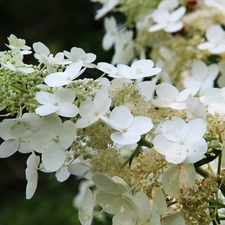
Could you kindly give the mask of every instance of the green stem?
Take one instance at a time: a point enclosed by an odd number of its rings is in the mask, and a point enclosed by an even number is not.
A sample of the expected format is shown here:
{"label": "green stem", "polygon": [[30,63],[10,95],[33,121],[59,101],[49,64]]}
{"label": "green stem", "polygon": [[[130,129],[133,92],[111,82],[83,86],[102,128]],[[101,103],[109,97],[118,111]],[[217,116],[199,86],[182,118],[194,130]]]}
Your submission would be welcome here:
{"label": "green stem", "polygon": [[140,144],[142,146],[149,147],[147,148],[152,148],[153,146],[154,145],[150,142],[145,140],[146,139],[142,139],[137,143]]}
{"label": "green stem", "polygon": [[14,84],[10,84],[10,86],[24,93],[30,94],[29,93],[29,91],[18,86]]}
{"label": "green stem", "polygon": [[134,151],[132,153],[125,161],[122,165],[121,167],[123,168],[129,161],[129,166],[130,166],[133,159],[136,155],[140,152],[142,145],[139,145],[138,143],[138,145]]}

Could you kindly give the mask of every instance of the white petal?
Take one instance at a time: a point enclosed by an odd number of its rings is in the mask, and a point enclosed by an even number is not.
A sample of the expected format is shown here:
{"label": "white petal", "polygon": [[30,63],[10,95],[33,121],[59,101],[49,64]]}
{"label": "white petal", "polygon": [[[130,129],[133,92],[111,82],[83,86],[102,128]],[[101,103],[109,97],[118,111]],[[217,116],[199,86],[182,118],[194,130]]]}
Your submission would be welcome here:
{"label": "white petal", "polygon": [[62,88],[61,89],[57,89],[54,93],[55,100],[59,103],[72,103],[75,99],[76,95],[74,91],[68,89]]}
{"label": "white petal", "polygon": [[41,116],[44,116],[49,115],[57,111],[59,107],[58,106],[48,105],[50,106],[44,105],[46,106],[39,106],[35,111],[35,113]]}
{"label": "white petal", "polygon": [[110,49],[113,45],[115,41],[115,36],[113,36],[109,33],[106,33],[103,38],[102,43],[103,49],[106,51]]}
{"label": "white petal", "polygon": [[19,142],[15,139],[11,139],[4,141],[0,146],[0,158],[6,158],[12,155],[17,151]]}
{"label": "white petal", "polygon": [[186,11],[186,8],[183,6],[179,8],[171,13],[170,17],[169,21],[170,19],[170,22],[175,22],[181,19],[184,15]]}
{"label": "white petal", "polygon": [[139,117],[134,117],[132,125],[126,130],[129,132],[136,133],[140,135],[144,134],[150,131],[153,127],[153,125],[151,119],[147,117],[141,116],[137,116]]}
{"label": "white petal", "polygon": [[185,162],[190,163],[194,163],[204,158],[204,154],[207,152],[207,148],[208,148],[207,144],[204,138],[194,137],[194,135],[191,139],[190,137],[185,144],[187,149],[188,149],[188,154],[186,159]]}
{"label": "white petal", "polygon": [[50,53],[50,52],[47,46],[45,45],[41,42],[36,42],[33,44],[33,48],[36,53],[39,54],[49,55]]}
{"label": "white petal", "polygon": [[85,100],[87,101],[82,102],[79,109],[79,113],[81,116],[82,117],[87,117],[85,118],[92,117],[94,114],[95,116],[95,113],[97,110],[95,105],[93,101],[89,100]]}
{"label": "white petal", "polygon": [[223,29],[222,29],[220,25],[212,25],[207,29],[206,36],[208,40],[209,41],[215,44],[219,43],[222,38],[224,37],[224,33],[225,33]]}
{"label": "white petal", "polygon": [[110,119],[115,126],[116,126],[115,129],[124,129],[130,127],[133,122],[133,116],[128,108],[124,106],[119,106],[114,108],[110,115]]}
{"label": "white petal", "polygon": [[180,142],[182,140],[187,136],[188,132],[188,127],[184,120],[179,117],[173,117],[171,121],[165,121],[162,125],[162,131],[164,135],[168,140],[176,142]]}
{"label": "white petal", "polygon": [[161,24],[157,24],[152,26],[147,30],[150,32],[154,32],[164,29],[167,25],[167,23],[163,23]]}
{"label": "white petal", "polygon": [[70,74],[68,75],[74,79],[80,71],[83,64],[84,63],[80,60],[78,61],[73,63],[69,65],[65,71],[65,73]]}
{"label": "white petal", "polygon": [[210,42],[205,42],[198,45],[198,47],[199,50],[207,50],[212,48],[215,47],[215,44],[214,44]]}
{"label": "white petal", "polygon": [[159,98],[162,99],[166,102],[170,102],[177,98],[179,96],[179,92],[176,87],[175,87],[168,83],[162,83],[156,86],[156,92]]}
{"label": "white petal", "polygon": [[45,105],[54,105],[56,101],[55,102],[55,98],[53,94],[46,92],[41,92],[43,91],[36,93],[36,97],[35,97],[38,102]]}
{"label": "white petal", "polygon": [[174,164],[179,164],[183,162],[187,157],[188,153],[187,154],[186,146],[178,144],[173,144],[173,148],[170,149],[170,151],[168,150],[165,155],[167,161]]}
{"label": "white petal", "polygon": [[118,132],[114,132],[116,133],[112,133],[111,136],[110,136],[114,143],[120,144],[123,145],[135,144],[136,143],[140,140],[141,136],[139,134],[130,132],[124,132],[126,133]]}
{"label": "white petal", "polygon": [[152,99],[153,98],[153,94],[155,90],[156,86],[155,82],[151,81],[143,81],[145,82],[141,82],[137,84],[138,89],[140,89],[141,94],[144,96],[147,101]]}
{"label": "white petal", "polygon": [[48,86],[53,87],[61,87],[61,86],[69,84],[71,81],[72,83],[72,77],[68,74],[64,72],[58,72],[50,74],[44,79],[44,81]]}
{"label": "white petal", "polygon": [[170,33],[178,31],[182,29],[183,25],[184,24],[180,21],[172,23],[171,23],[167,25],[164,29],[166,32],[170,32]]}
{"label": "white petal", "polygon": [[94,115],[93,116],[80,118],[77,122],[76,124],[76,128],[83,128],[87,127],[91,125],[100,119],[99,118],[99,117]]}
{"label": "white petal", "polygon": [[98,112],[102,115],[103,115],[108,111],[111,104],[111,100],[108,96],[108,93],[106,89],[103,89],[99,90],[96,94],[94,99],[94,103]]}
{"label": "white petal", "polygon": [[42,153],[42,162],[45,169],[51,172],[57,171],[63,164],[65,162],[66,156],[66,151],[65,151],[58,146],[60,145],[54,144],[49,149]]}
{"label": "white petal", "polygon": [[169,12],[165,9],[158,9],[154,11],[153,16],[153,20],[158,24],[166,24],[170,16]]}
{"label": "white petal", "polygon": [[110,194],[119,194],[118,186],[114,180],[108,176],[104,174],[97,173],[93,175],[92,179],[95,184],[99,190],[105,193]]}
{"label": "white petal", "polygon": [[192,135],[192,137],[196,136],[201,137],[205,134],[206,130],[206,123],[201,119],[196,119],[191,121],[187,124],[188,128],[188,136],[186,137],[191,137]]}
{"label": "white petal", "polygon": [[68,120],[64,122],[62,126],[62,130],[59,136],[59,142],[62,148],[65,149],[69,148],[75,139],[76,137],[76,131],[75,126],[73,122],[69,120]]}
{"label": "white petal", "polygon": [[57,114],[64,117],[72,117],[76,116],[79,112],[79,110],[77,106],[71,103],[67,103],[63,104],[60,104],[59,108],[58,106]]}
{"label": "white petal", "polygon": [[196,61],[193,63],[191,72],[194,78],[198,80],[203,80],[204,78],[207,74],[208,67],[207,66],[203,61],[199,60],[197,61]]}
{"label": "white petal", "polygon": [[56,173],[56,175],[55,175],[57,179],[57,181],[62,182],[63,182],[69,178],[70,174],[68,171],[67,167],[62,166]]}
{"label": "white petal", "polygon": [[225,44],[221,44],[219,45],[214,47],[208,50],[212,53],[215,54],[219,54],[225,52]]}

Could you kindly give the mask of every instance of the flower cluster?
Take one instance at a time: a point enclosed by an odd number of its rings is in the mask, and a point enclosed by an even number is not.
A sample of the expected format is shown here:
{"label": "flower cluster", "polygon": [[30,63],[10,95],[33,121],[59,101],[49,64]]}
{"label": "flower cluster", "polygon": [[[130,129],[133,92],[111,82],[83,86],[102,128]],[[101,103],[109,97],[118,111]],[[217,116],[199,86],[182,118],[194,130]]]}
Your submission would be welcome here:
{"label": "flower cluster", "polygon": [[[96,20],[114,9],[126,15],[127,28],[118,26],[114,16],[104,18],[106,33],[103,39],[103,49],[108,50],[114,45],[115,52],[111,63],[103,62],[95,63],[96,55],[77,47],[53,55],[47,46],[40,42],[35,42],[32,47],[27,46],[24,40],[12,35],[8,38],[10,50],[0,53],[0,81],[1,85],[0,96],[0,113],[5,117],[0,124],[0,136],[2,140],[0,147],[0,158],[6,158],[18,152],[28,155],[25,174],[27,180],[26,199],[32,198],[38,185],[38,172],[54,173],[58,182],[63,182],[73,175],[88,180],[81,182],[80,192],[75,201],[81,225],[90,225],[96,214],[111,215],[113,225],[125,224],[134,225],[148,225],[223,224],[225,203],[225,156],[225,32],[223,28],[225,19],[224,7],[221,1],[198,0],[190,1],[166,0],[149,1],[113,0],[91,0],[103,4],[102,8],[97,11]],[[85,75],[85,70],[98,70],[99,78],[93,79],[79,79],[80,74]],[[24,58],[33,52],[38,65],[24,64]],[[208,12],[214,16],[207,18]]]}

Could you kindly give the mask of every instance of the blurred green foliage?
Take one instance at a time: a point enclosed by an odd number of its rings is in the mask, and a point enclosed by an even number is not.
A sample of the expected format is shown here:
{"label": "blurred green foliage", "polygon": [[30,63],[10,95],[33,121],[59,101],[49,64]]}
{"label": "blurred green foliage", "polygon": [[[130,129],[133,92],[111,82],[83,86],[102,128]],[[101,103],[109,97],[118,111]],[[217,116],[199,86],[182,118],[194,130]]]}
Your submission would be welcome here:
{"label": "blurred green foliage", "polygon": [[[111,60],[112,52],[104,52],[101,45],[102,38],[104,34],[103,21],[94,21],[95,10],[98,5],[92,3],[88,0],[40,0],[36,1],[30,0],[0,0],[0,5],[1,11],[0,18],[1,22],[0,43],[0,50],[8,50],[4,43],[8,43],[7,38],[10,34],[15,34],[18,38],[22,38],[26,40],[27,45],[31,46],[35,42],[40,41],[47,45],[53,54],[59,51],[68,50],[75,46],[83,48],[87,52],[91,52],[97,55],[97,62],[102,61],[108,62]],[[37,190],[34,196],[31,200],[26,200],[25,195],[26,181],[25,176],[26,160],[28,156],[17,153],[6,159],[0,159],[0,225],[62,225],[74,225],[79,224],[76,211],[72,205],[72,201],[78,189],[78,181],[73,177],[63,183],[59,183],[54,176],[54,174],[49,174],[39,173],[39,182]],[[91,76],[94,74],[89,74],[86,76]]]}

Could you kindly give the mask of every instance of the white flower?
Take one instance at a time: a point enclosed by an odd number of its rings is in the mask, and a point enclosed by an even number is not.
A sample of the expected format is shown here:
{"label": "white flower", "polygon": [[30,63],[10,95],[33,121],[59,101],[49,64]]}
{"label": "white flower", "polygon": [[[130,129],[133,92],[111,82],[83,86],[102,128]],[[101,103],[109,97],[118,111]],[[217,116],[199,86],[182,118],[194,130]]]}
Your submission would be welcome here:
{"label": "white flower", "polygon": [[83,73],[84,69],[80,70],[83,64],[84,63],[80,60],[68,66],[64,72],[59,72],[53,73],[48,75],[44,80],[47,85],[51,87],[59,87],[70,84],[73,80]]}
{"label": "white flower", "polygon": [[[32,52],[28,50],[32,49],[28,46],[24,44],[27,42],[23,39],[18,38],[14,35],[12,34],[8,37],[9,45],[6,44],[6,46],[13,50],[14,51],[15,51],[19,50],[22,55],[23,53],[23,55],[32,53]],[[20,51],[21,50],[23,51]]]}
{"label": "white flower", "polygon": [[162,107],[169,107],[175,109],[185,109],[186,105],[186,101],[188,97],[191,93],[193,95],[199,90],[195,88],[192,88],[186,89],[180,92],[177,89],[177,88],[172,85],[168,83],[164,83],[164,82],[156,86],[156,92],[158,97],[157,99],[153,99],[152,102],[154,105]]}
{"label": "white flower", "polygon": [[91,165],[90,163],[90,159],[84,159],[82,155],[81,154],[78,158],[73,161],[73,163],[68,166],[68,169],[69,173],[83,178],[90,179],[92,176],[92,174],[90,170]]}
{"label": "white flower", "polygon": [[145,99],[147,101],[152,100],[154,92],[156,88],[156,85],[154,81],[144,81],[142,82],[141,82],[137,84],[137,88],[139,89],[141,94]]}
{"label": "white flower", "polygon": [[186,104],[186,108],[185,109],[188,120],[191,120],[200,118],[204,120],[205,122],[206,116],[206,112],[204,104],[201,102],[199,98],[194,97],[190,95],[187,100]]}
{"label": "white flower", "polygon": [[218,75],[219,73],[219,68],[216,64],[212,64],[208,66],[202,61],[198,60],[200,61],[196,61],[193,63],[191,73],[192,71],[192,76],[187,78],[188,79],[183,80],[184,87],[187,88],[191,88],[195,87],[200,90],[199,91],[200,96],[202,96],[206,90],[213,87],[214,85],[214,81]]}
{"label": "white flower", "polygon": [[158,6],[158,9],[175,10],[174,9],[178,7],[179,3],[178,0],[164,0],[160,2]]}
{"label": "white flower", "polygon": [[178,164],[182,163],[184,161],[190,163],[194,163],[202,159],[207,150],[207,144],[203,137],[203,136],[206,131],[206,123],[201,119],[197,119],[193,120],[186,124],[185,121],[178,117],[173,117],[171,121],[165,121],[162,125],[162,134],[157,135],[153,140],[154,147],[157,151],[165,156],[167,161],[171,163]]}
{"label": "white flower", "polygon": [[225,88],[220,89],[218,88],[211,88],[206,91],[204,95],[201,99],[201,100],[207,107],[208,114],[209,113],[214,115],[216,112],[222,115],[225,114]]}
{"label": "white flower", "polygon": [[220,25],[212,25],[207,29],[206,34],[207,42],[202,43],[198,45],[198,49],[201,50],[207,50],[211,53],[215,54],[219,54],[225,52],[225,32],[221,27]]}
{"label": "white flower", "polygon": [[112,64],[128,64],[134,58],[135,54],[135,44],[133,38],[133,33],[130,29],[129,31],[122,31],[117,33],[115,40],[115,52],[112,59]]}
{"label": "white flower", "polygon": [[138,60],[133,63],[132,63],[131,67],[127,67],[127,72],[123,75],[127,78],[132,79],[138,79],[151,76],[158,74],[162,70],[159,68],[153,68],[154,64],[152,60],[146,59],[140,59],[142,60]]}
{"label": "white flower", "polygon": [[110,137],[117,144],[126,145],[133,144],[137,143],[140,139],[142,135],[150,131],[153,127],[153,125],[150,118],[149,118],[142,116],[133,117],[133,116],[128,108],[124,106],[118,106],[120,107],[115,107],[111,113],[109,119],[105,117],[102,116],[101,119],[114,129],[119,131],[118,132],[112,133]]}
{"label": "white flower", "polygon": [[34,134],[33,135],[30,142],[33,149],[37,152],[42,154],[42,162],[45,169],[49,172],[53,172],[58,170],[64,163],[67,155],[66,151],[72,144],[76,137],[76,133],[75,126],[73,122],[68,120],[63,123],[59,117],[55,114],[51,114],[42,118],[42,126],[39,131]]}
{"label": "white flower", "polygon": [[83,62],[83,66],[86,67],[91,68],[95,65],[91,63],[96,59],[96,55],[92,53],[87,53],[81,48],[73,47],[70,52],[66,51],[64,51],[65,56],[69,59],[74,62],[76,62],[80,60]]}
{"label": "white flower", "polygon": [[27,181],[26,192],[26,199],[31,199],[34,194],[36,190],[37,186],[38,178],[38,171],[37,173],[38,166],[40,162],[40,157],[35,155],[33,152],[28,158],[27,161],[27,167],[25,172]]}
{"label": "white flower", "polygon": [[16,67],[12,64],[10,62],[2,63],[1,61],[1,65],[13,71],[23,73],[21,74],[28,75],[30,73],[34,72],[34,69],[29,67],[25,67],[25,64],[24,66]]}
{"label": "white flower", "polygon": [[123,78],[126,76],[123,74],[127,73],[128,70],[129,72],[129,67],[127,65],[119,64],[116,66],[113,65],[109,63],[101,62],[97,64],[98,67],[96,68],[103,72],[107,74],[108,74],[109,77],[116,78]]}
{"label": "white flower", "polygon": [[[61,52],[57,53],[54,57],[53,54],[50,54],[50,51],[46,45],[45,45],[41,42],[37,42],[33,44],[33,48],[36,53],[34,55],[36,59],[38,59],[39,62],[44,64],[48,66],[61,65],[65,65],[70,63],[72,62],[64,59],[64,54]],[[49,69],[50,71],[50,68]]]}
{"label": "white flower", "polygon": [[89,189],[87,189],[84,194],[84,197],[82,203],[83,204],[79,207],[78,211],[78,215],[79,221],[80,221],[82,225],[91,225],[92,223],[93,214],[95,203],[96,196],[95,192],[93,192]]}
{"label": "white flower", "polygon": [[106,32],[106,33],[103,38],[102,43],[103,48],[104,50],[108,50],[112,47],[115,42],[115,40],[117,32],[117,26],[115,18],[112,16],[110,17],[106,17],[104,20],[104,25]]}
{"label": "white flower", "polygon": [[225,0],[204,0],[204,1],[207,6],[214,7],[221,11],[221,12],[225,14]]}
{"label": "white flower", "polygon": [[44,105],[39,107],[34,111],[41,116],[45,116],[55,112],[59,115],[65,117],[73,117],[77,115],[79,111],[76,105],[72,104],[75,99],[76,95],[74,91],[67,89],[63,88],[61,89],[57,89],[53,94],[46,92],[41,91],[41,92],[36,93],[36,100],[40,103]]}
{"label": "white flower", "polygon": [[185,7],[181,7],[171,13],[166,9],[165,8],[161,8],[154,11],[152,17],[153,19],[157,24],[150,27],[149,30],[150,32],[154,32],[162,29],[165,31],[170,33],[173,32],[179,31],[183,26],[181,19],[184,15],[186,11],[186,9]]}
{"label": "white flower", "polygon": [[104,115],[109,109],[109,108],[111,104],[111,100],[108,96],[108,92],[104,89],[102,89],[97,92],[93,101],[91,100],[87,100],[81,103],[79,110],[79,114],[81,115],[81,118],[77,121],[76,126],[78,128],[83,128],[89,126],[99,120],[100,116]]}
{"label": "white flower", "polygon": [[137,192],[134,197],[134,201],[137,206],[139,210],[138,217],[137,225],[149,225],[153,224],[156,225],[160,225],[160,217],[158,213],[151,207],[150,201],[148,197],[145,193],[141,192]]}
{"label": "white flower", "polygon": [[32,149],[30,145],[30,139],[34,131],[39,128],[39,125],[40,121],[38,116],[33,114],[24,114],[22,118],[14,119],[7,119],[3,120],[0,124],[0,137],[4,140],[5,140],[0,146],[0,158],[4,158],[8,157],[12,155],[17,151],[21,153],[28,153],[32,151]]}
{"label": "white flower", "polygon": [[62,182],[66,181],[69,177],[70,175],[69,171],[68,170],[67,166],[63,166],[61,167],[57,170],[55,175],[57,180],[57,181]]}
{"label": "white flower", "polygon": [[113,220],[113,224],[125,224],[136,225],[137,215],[139,211],[136,205],[133,200],[133,196],[131,191],[129,187],[126,182],[122,179],[116,176],[112,178],[111,178],[104,174],[102,174],[96,173],[92,178],[93,181],[97,187],[99,191],[96,198],[97,202],[103,209],[106,212],[114,215]]}
{"label": "white flower", "polygon": [[97,11],[95,18],[96,20],[101,18],[102,17],[110,11],[117,5],[119,4],[120,0],[108,0],[104,1],[104,4],[102,8],[98,10]]}

